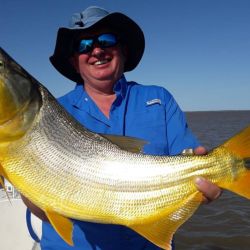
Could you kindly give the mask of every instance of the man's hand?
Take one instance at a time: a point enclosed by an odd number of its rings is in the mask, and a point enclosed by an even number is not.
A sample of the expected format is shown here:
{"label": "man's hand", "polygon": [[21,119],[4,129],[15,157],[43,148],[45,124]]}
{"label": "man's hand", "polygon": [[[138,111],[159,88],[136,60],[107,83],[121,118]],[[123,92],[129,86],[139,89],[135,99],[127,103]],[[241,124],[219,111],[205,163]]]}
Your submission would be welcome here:
{"label": "man's hand", "polygon": [[[197,177],[195,181],[196,186],[199,191],[202,192],[204,198],[203,203],[206,204],[210,202],[215,200],[221,195],[222,191],[218,186],[205,179],[202,177]],[[195,149],[194,152],[197,155],[203,155],[207,153],[206,149],[205,148],[200,146]]]}

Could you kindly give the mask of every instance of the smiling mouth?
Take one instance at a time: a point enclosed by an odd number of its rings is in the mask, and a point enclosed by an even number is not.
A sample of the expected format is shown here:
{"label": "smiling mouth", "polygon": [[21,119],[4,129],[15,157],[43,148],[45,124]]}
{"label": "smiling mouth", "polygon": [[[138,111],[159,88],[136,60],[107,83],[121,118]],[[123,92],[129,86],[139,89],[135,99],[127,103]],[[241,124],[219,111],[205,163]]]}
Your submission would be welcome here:
{"label": "smiling mouth", "polygon": [[102,65],[107,63],[111,61],[111,60],[106,59],[104,60],[100,60],[94,63],[94,65]]}

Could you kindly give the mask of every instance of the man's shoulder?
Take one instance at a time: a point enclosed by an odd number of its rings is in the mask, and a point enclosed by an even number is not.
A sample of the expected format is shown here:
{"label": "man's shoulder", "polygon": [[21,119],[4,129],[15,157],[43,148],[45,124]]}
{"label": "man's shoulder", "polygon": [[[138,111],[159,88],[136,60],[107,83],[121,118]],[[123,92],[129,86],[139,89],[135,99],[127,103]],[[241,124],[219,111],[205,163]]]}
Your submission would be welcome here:
{"label": "man's shoulder", "polygon": [[57,98],[57,101],[62,105],[66,105],[64,104],[70,103],[74,100],[75,96],[75,91],[74,89]]}

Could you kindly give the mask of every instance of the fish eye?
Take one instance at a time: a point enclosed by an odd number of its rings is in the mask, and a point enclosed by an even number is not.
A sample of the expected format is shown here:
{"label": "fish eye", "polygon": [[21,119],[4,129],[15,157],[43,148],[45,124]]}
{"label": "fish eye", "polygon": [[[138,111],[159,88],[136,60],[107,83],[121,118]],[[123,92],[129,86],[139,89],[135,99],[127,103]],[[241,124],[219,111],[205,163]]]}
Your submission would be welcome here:
{"label": "fish eye", "polygon": [[0,61],[0,72],[4,73],[2,72],[4,72],[4,67],[5,69],[4,64],[4,63],[1,59]]}
{"label": "fish eye", "polygon": [[1,59],[0,61],[0,68],[3,68],[4,67],[4,63]]}

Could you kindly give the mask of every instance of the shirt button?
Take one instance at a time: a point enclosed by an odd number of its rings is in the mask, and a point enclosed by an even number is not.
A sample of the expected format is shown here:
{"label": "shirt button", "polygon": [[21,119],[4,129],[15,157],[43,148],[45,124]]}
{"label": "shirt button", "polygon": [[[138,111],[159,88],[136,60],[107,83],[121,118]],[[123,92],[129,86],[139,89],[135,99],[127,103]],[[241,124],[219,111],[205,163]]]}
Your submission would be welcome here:
{"label": "shirt button", "polygon": [[84,100],[87,102],[88,100],[87,96]]}

